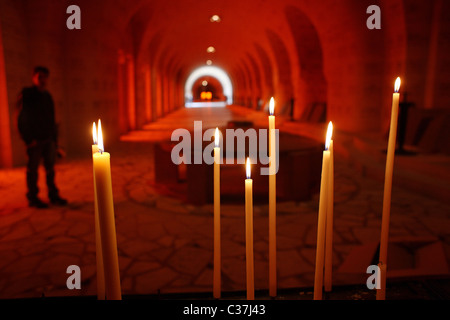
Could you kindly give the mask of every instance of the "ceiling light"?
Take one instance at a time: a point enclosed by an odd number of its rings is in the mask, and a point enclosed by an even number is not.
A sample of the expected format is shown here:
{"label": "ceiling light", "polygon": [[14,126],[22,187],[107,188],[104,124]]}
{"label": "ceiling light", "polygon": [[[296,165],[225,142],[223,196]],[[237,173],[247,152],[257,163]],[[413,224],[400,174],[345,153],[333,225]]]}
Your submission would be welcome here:
{"label": "ceiling light", "polygon": [[206,63],[207,65],[211,65],[212,63],[212,61],[211,60],[207,60]]}
{"label": "ceiling light", "polygon": [[214,53],[215,52],[215,48],[213,46],[209,46],[206,51],[209,53]]}
{"label": "ceiling light", "polygon": [[202,83],[202,85],[206,87],[208,84],[209,83],[205,80],[203,80]]}
{"label": "ceiling light", "polygon": [[221,18],[217,15],[213,15],[212,17],[211,15],[210,21],[213,22],[220,22],[221,20]]}

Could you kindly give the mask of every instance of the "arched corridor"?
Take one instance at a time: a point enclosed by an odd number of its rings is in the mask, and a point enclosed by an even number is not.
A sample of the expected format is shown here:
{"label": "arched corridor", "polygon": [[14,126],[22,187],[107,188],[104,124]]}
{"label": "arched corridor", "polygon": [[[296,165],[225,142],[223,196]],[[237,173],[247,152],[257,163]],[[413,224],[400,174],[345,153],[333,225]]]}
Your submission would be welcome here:
{"label": "arched corridor", "polygon": [[[101,117],[110,124],[110,137],[117,142],[120,135],[142,127],[185,105],[186,95],[185,84],[193,70],[203,67],[219,67],[228,74],[234,92],[225,94],[228,102],[258,110],[264,107],[272,95],[278,103],[277,114],[288,116],[293,120],[312,123],[333,120],[337,128],[354,133],[386,133],[389,120],[390,93],[396,76],[404,77],[402,89],[419,108],[448,109],[447,95],[441,93],[445,85],[429,87],[425,83],[447,83],[442,72],[424,72],[414,67],[420,59],[437,70],[446,67],[446,57],[435,52],[446,51],[441,41],[444,32],[432,31],[438,28],[444,29],[448,20],[437,16],[434,27],[414,28],[414,23],[427,23],[433,16],[433,8],[417,1],[406,10],[402,1],[378,1],[383,10],[383,27],[379,30],[369,30],[366,26],[368,1],[325,1],[314,5],[301,1],[284,0],[256,7],[251,0],[244,3],[199,1],[193,6],[182,1],[171,2],[139,0],[130,4],[121,1],[109,6],[92,4],[88,1],[80,1],[83,14],[82,30],[69,30],[65,28],[64,1],[48,11],[46,2],[26,1],[21,4],[3,0],[2,5],[2,28],[6,66],[4,71],[8,102],[11,107],[20,88],[27,83],[28,70],[36,63],[46,64],[53,71],[51,82],[61,129],[61,138],[70,156],[80,152],[78,140],[89,141],[89,135],[73,136],[72,132],[87,131],[84,119]],[[5,138],[2,156],[7,163],[20,164],[21,152],[10,111],[10,138]],[[15,43],[29,43],[40,50],[30,52]],[[432,44],[427,39],[431,31],[435,40]],[[219,22],[209,19],[215,14],[220,17]],[[415,39],[422,39],[423,43],[414,43]],[[50,17],[42,23],[40,17]],[[24,32],[29,27],[32,33]]]}
{"label": "arched corridor", "polygon": [[[0,0],[0,257],[0,299],[48,296],[94,296],[97,292],[96,248],[92,145],[92,123],[101,119],[104,148],[110,155],[120,277],[123,295],[195,294],[210,292],[213,280],[213,166],[195,162],[198,149],[201,158],[213,154],[212,129],[220,128],[221,150],[231,149],[232,159],[251,157],[252,132],[258,144],[258,160],[253,164],[254,210],[255,287],[265,300],[269,268],[269,179],[258,172],[268,154],[269,101],[273,97],[275,126],[279,133],[279,167],[276,183],[278,288],[282,290],[301,289],[308,300],[314,284],[323,153],[327,124],[333,122],[335,171],[333,273],[335,286],[364,285],[367,276],[365,270],[379,250],[385,178],[395,78],[401,77],[398,123],[392,187],[390,236],[396,241],[389,257],[394,262],[390,279],[405,281],[405,276],[448,279],[450,258],[450,185],[450,126],[450,54],[450,1],[396,0],[264,0],[171,0],[79,0],[81,29],[68,29],[69,0]],[[61,148],[55,165],[57,185],[70,204],[64,207],[37,208],[26,205],[31,167],[29,160],[34,141],[26,145],[18,122],[24,87],[31,87],[34,66],[46,66],[49,71],[47,86],[55,117],[54,144]],[[240,164],[223,164],[221,171],[222,253],[222,289],[239,299],[246,288],[245,187],[245,168]],[[83,271],[81,292],[65,290],[66,273],[58,271],[70,264],[79,264]],[[371,29],[369,5],[381,8],[381,29]],[[44,200],[46,189],[44,168],[39,167],[38,191]],[[243,132],[243,148],[229,148],[240,136],[226,137],[226,131]],[[175,155],[182,165],[175,164],[173,150],[183,142],[190,147]]]}

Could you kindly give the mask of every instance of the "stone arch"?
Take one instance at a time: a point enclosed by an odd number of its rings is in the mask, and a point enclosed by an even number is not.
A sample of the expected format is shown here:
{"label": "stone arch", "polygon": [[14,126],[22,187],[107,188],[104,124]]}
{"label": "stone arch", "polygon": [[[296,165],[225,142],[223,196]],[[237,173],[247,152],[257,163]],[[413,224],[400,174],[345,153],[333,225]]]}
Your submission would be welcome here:
{"label": "stone arch", "polygon": [[262,98],[264,99],[268,99],[267,98],[273,95],[273,72],[268,54],[266,52],[259,44],[255,43],[254,45],[257,53],[261,62],[262,70],[264,81],[263,83],[264,87],[264,91],[266,95]]}
{"label": "stone arch", "polygon": [[294,119],[301,119],[307,121],[326,121],[326,98],[327,86],[323,69],[323,54],[320,40],[315,27],[303,11],[294,6],[286,6],[285,11],[286,18],[290,27],[296,49],[297,50],[298,64],[300,68],[300,73],[298,76],[300,80],[300,87],[296,91],[296,100],[293,115]]}
{"label": "stone arch", "polygon": [[277,33],[271,29],[267,29],[266,32],[267,37],[271,45],[272,50],[275,54],[275,59],[277,70],[275,81],[275,87],[277,90],[274,95],[277,101],[277,104],[280,108],[275,111],[277,113],[289,113],[290,101],[293,97],[293,92],[291,68],[291,63],[288,51],[283,41]]}
{"label": "stone arch", "polygon": [[191,72],[187,79],[185,83],[185,101],[191,101],[193,96],[192,92],[192,88],[195,81],[199,78],[203,76],[211,76],[217,79],[221,83],[224,93],[227,98],[227,103],[232,105],[233,101],[233,88],[231,80],[227,73],[222,69],[215,66],[203,66],[198,68]]}

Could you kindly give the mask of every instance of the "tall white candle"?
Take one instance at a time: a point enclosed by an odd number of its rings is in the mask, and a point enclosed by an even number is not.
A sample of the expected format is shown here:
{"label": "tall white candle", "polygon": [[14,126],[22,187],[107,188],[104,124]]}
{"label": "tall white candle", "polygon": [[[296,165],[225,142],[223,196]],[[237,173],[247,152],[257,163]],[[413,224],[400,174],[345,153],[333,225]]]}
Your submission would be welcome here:
{"label": "tall white candle", "polygon": [[220,137],[218,128],[216,128],[215,137],[214,160],[214,259],[213,282],[213,294],[214,298],[221,298],[221,252],[220,217],[220,149],[220,145],[219,141]]}
{"label": "tall white candle", "polygon": [[100,231],[102,247],[103,261],[105,281],[106,299],[111,300],[121,300],[121,290],[119,269],[116,234],[112,186],[110,160],[110,154],[104,151],[101,124],[99,119],[98,134],[98,145],[99,151],[93,155],[94,171],[98,208]]}
{"label": "tall white candle", "polygon": [[247,178],[245,181],[245,214],[246,236],[246,266],[247,288],[247,300],[254,300],[254,268],[253,245],[253,190],[252,192],[253,185],[251,177],[250,163],[250,159],[248,157],[246,167]]}
{"label": "tall white candle", "polygon": [[385,298],[386,275],[387,267],[387,260],[388,240],[389,232],[390,210],[391,203],[392,183],[394,160],[396,144],[397,125],[399,102],[399,92],[401,81],[399,77],[398,77],[395,82],[392,105],[390,127],[388,145],[386,163],[384,192],[383,201],[382,224],[381,228],[380,247],[379,260],[381,272],[385,273],[381,275],[381,281],[380,288],[377,292],[377,300],[384,300]]}
{"label": "tall white candle", "polygon": [[274,298],[277,294],[277,278],[276,274],[277,270],[276,261],[276,150],[275,127],[274,104],[274,100],[272,96],[269,105],[269,160],[269,225],[269,295]]}
{"label": "tall white candle", "polygon": [[329,149],[330,155],[328,181],[328,193],[327,198],[328,200],[326,214],[326,220],[325,259],[324,282],[324,288],[326,292],[332,291],[332,259],[333,237],[333,223],[334,201],[334,146],[332,138],[331,140],[332,135],[333,127],[331,120],[329,123],[328,129],[331,133],[328,151]]}
{"label": "tall white candle", "polygon": [[329,143],[331,139],[331,134],[330,130],[327,130],[326,145],[326,150],[323,151],[323,156],[322,171],[320,191],[319,202],[318,227],[317,230],[316,258],[314,288],[314,300],[321,300],[322,298],[323,285],[324,265],[325,233],[326,221],[326,214],[328,202],[327,193],[328,195],[328,181],[330,154],[329,147]]}
{"label": "tall white candle", "polygon": [[[97,193],[95,179],[95,173],[93,168],[94,195],[94,208],[95,230],[96,256],[97,276],[97,296],[98,300],[105,300],[105,286],[104,273],[103,260],[101,240],[99,218],[98,212]],[[98,147],[97,130],[94,121],[93,126],[93,135],[92,156],[98,152]]]}

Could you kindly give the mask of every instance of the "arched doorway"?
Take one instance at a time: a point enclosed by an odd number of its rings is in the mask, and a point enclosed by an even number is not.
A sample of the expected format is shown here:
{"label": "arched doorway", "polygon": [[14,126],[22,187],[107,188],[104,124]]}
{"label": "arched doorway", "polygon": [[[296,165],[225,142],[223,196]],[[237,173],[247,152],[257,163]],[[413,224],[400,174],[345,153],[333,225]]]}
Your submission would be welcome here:
{"label": "arched doorway", "polygon": [[318,122],[322,122],[326,120],[327,96],[326,98],[327,86],[323,69],[323,55],[320,40],[316,29],[305,13],[294,6],[287,6],[285,9],[286,18],[292,33],[294,42],[297,52],[298,61],[300,68],[300,87],[296,90],[301,93],[297,95],[296,107],[292,115],[293,118],[305,121]]}
{"label": "arched doorway", "polygon": [[196,69],[189,75],[186,81],[185,86],[185,102],[187,107],[192,106],[192,102],[194,102],[194,94],[193,90],[194,86],[198,80],[202,78],[209,77],[216,79],[221,86],[226,104],[233,104],[233,87],[230,79],[228,75],[225,71],[220,68],[213,66],[205,66]]}

